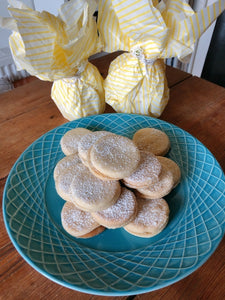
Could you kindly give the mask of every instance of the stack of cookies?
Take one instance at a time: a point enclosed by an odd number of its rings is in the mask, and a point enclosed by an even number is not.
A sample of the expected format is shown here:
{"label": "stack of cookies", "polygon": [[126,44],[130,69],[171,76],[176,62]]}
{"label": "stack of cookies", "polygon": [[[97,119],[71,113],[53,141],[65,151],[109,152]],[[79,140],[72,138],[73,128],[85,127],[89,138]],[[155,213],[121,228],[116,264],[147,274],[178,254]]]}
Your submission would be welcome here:
{"label": "stack of cookies", "polygon": [[170,142],[168,136],[160,130],[152,128],[144,128],[137,131],[131,139],[106,131],[100,131],[92,132],[85,128],[76,128],[67,132],[60,140],[61,148],[66,157],[58,162],[54,170],[55,187],[58,194],[66,201],[61,212],[62,227],[73,236],[81,238],[93,237],[108,228],[123,228],[131,234],[141,237],[151,237],[162,231],[168,223],[169,209],[167,202],[163,199],[179,182],[181,175],[178,165],[164,155],[170,150]]}

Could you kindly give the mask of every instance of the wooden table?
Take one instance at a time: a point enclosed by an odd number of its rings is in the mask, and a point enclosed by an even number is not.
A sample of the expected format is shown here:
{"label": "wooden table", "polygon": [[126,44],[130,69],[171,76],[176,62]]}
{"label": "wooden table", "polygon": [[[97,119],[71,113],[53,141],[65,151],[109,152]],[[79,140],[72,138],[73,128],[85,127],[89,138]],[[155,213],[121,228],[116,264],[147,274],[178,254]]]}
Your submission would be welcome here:
{"label": "wooden table", "polygon": [[[185,300],[194,299],[225,299],[225,239],[222,240],[218,248],[206,263],[196,271],[184,279],[172,285],[150,293],[135,296],[123,297],[107,297],[85,294],[65,288],[47,279],[27,264],[14,248],[6,232],[1,213],[0,218],[0,253],[1,257],[0,266],[1,273],[0,286],[0,299],[14,300],[23,299],[93,299],[133,299],[137,300],[158,299],[180,299]],[[50,97],[51,83],[41,81],[32,77],[16,83],[17,88],[0,96],[0,147],[1,151],[0,162],[0,189],[2,194],[7,177],[12,166],[21,153],[34,141],[43,134],[59,125],[67,122],[60,113]],[[167,76],[170,89],[170,100],[160,119],[170,122],[187,131],[201,141],[214,155],[225,171],[225,89],[221,87],[178,70],[168,67]],[[92,61],[99,69],[103,76],[106,76],[110,61],[118,54],[112,54],[108,56],[99,58]],[[113,112],[112,108],[107,105],[106,112]]]}

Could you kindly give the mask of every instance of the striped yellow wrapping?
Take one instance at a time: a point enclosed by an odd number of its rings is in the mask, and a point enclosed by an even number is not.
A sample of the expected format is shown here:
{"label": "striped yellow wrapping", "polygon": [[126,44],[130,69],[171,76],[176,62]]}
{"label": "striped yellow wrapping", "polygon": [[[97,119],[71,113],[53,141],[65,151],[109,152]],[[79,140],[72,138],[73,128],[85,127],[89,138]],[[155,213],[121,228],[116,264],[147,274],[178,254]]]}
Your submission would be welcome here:
{"label": "striped yellow wrapping", "polygon": [[164,109],[168,101],[169,95],[169,91],[166,79],[164,75],[165,71],[165,65],[162,59],[158,59],[153,66],[147,66],[147,70],[149,74],[149,78],[141,72],[145,72],[145,68],[140,63],[136,57],[129,53],[124,53],[116,58],[111,64],[109,70],[109,74],[104,82],[105,94],[106,101],[119,112],[133,113],[148,114],[148,115],[158,117],[160,112]]}
{"label": "striped yellow wrapping", "polygon": [[77,119],[83,117],[90,115],[103,113],[105,108],[105,102],[103,86],[103,80],[98,70],[95,66],[88,62],[85,69],[81,74],[77,76],[72,77],[58,80],[54,81],[51,92],[51,96],[52,98],[64,117],[69,120],[73,120],[75,115]]}
{"label": "striped yellow wrapping", "polygon": [[[110,52],[121,50],[128,52],[122,55],[112,62],[108,75],[104,82],[105,96],[106,102],[112,106],[117,112],[139,113],[159,117],[168,102],[169,96],[169,92],[165,75],[165,68],[163,59],[173,57],[177,57],[183,61],[187,61],[194,49],[194,43],[208,27],[225,8],[225,0],[219,0],[212,5],[196,13],[192,9],[185,1],[177,0],[158,1],[144,0],[99,0],[99,9],[98,28],[104,44],[104,50]],[[134,49],[138,49],[144,52],[141,59],[132,54]]]}
{"label": "striped yellow wrapping", "polygon": [[[10,0],[9,12],[13,18],[5,20],[5,26],[13,30],[9,40],[10,47],[18,70],[26,69],[30,74],[47,81],[54,81],[52,93],[53,99],[62,113],[67,119],[71,120],[88,115],[102,112],[104,105],[104,97],[102,79],[99,71],[88,63],[85,69],[84,74],[80,74],[78,79],[74,82],[74,77],[80,69],[80,66],[87,63],[89,57],[99,51],[101,46],[100,40],[98,35],[96,21],[93,14],[97,7],[97,2],[94,0],[72,0],[63,4],[59,9],[57,17],[45,11],[41,12],[35,11],[26,6],[20,1]],[[69,80],[71,84],[64,84]],[[66,81],[61,80],[67,77]]]}
{"label": "striped yellow wrapping", "polygon": [[44,11],[40,13],[23,5],[23,9],[15,7],[9,7],[9,11],[13,18],[12,20],[17,24],[18,31],[14,31],[10,38],[10,46],[18,69],[24,68],[31,74],[39,77],[40,79],[52,81],[65,77],[73,76],[76,72],[79,65],[83,60],[87,60],[89,56],[97,52],[99,46],[99,42],[95,20],[92,15],[97,5],[95,1],[89,0],[74,0],[65,4],[60,7],[58,17]]}

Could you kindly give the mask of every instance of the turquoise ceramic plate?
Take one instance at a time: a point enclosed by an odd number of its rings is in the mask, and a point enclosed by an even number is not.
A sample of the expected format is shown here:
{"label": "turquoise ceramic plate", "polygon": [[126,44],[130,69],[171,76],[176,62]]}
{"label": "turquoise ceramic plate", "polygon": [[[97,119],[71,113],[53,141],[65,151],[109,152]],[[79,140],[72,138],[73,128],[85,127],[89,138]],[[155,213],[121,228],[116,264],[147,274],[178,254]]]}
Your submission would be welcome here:
{"label": "turquoise ceramic plate", "polygon": [[[127,295],[143,293],[167,286],[185,277],[194,271],[206,261],[214,251],[223,237],[225,225],[225,178],[220,166],[212,155],[201,143],[188,133],[173,125],[160,120],[138,115],[120,114],[107,114],[83,118],[63,125],[47,133],[32,144],[20,157],[12,169],[8,178],[4,192],[4,199],[3,208],[5,224],[13,244],[25,260],[34,268],[48,278],[66,287],[88,293],[103,295]],[[155,237],[145,239],[132,236],[122,229],[108,230],[96,237],[84,240],[71,237],[63,230],[60,219],[60,211],[64,202],[56,193],[53,178],[53,169],[57,162],[63,157],[59,142],[62,136],[69,130],[76,127],[85,127],[91,130],[108,130],[131,138],[138,129],[145,127],[153,127],[163,130],[169,136],[171,143],[171,149],[168,156],[179,164],[182,174],[182,181],[166,198],[171,210],[169,223],[165,230]]]}

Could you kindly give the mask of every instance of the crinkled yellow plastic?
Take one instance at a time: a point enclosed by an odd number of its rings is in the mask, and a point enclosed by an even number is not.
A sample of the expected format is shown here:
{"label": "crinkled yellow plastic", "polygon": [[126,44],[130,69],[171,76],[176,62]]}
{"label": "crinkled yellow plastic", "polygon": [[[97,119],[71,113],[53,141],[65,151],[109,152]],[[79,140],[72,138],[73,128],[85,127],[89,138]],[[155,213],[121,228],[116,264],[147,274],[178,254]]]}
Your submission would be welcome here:
{"label": "crinkled yellow plastic", "polygon": [[[88,64],[84,74],[79,74],[79,79],[75,80],[70,80],[70,84],[63,84],[69,80],[64,78],[72,78],[78,74],[82,65],[85,64],[90,56],[100,51],[101,43],[98,35],[96,21],[92,15],[98,6],[96,0],[72,0],[63,4],[59,9],[58,16],[55,16],[45,11],[41,12],[36,11],[26,6],[21,1],[9,0],[10,5],[9,10],[12,18],[0,18],[0,25],[13,31],[9,39],[10,47],[18,70],[25,69],[31,74],[43,80],[50,81],[54,81],[54,85],[52,94],[57,105],[64,116],[70,120],[84,116],[101,112],[103,107],[104,97],[101,75],[98,70]],[[90,71],[90,75],[86,73]]]}
{"label": "crinkled yellow plastic", "polygon": [[115,60],[110,67],[108,75],[104,83],[106,102],[112,106],[116,111],[123,112],[127,112],[140,113],[159,117],[168,102],[169,92],[166,81],[165,69],[163,60],[167,58],[176,57],[182,61],[187,62],[194,49],[194,45],[196,41],[207,28],[225,8],[225,0],[219,0],[212,5],[196,13],[192,9],[185,1],[177,0],[164,0],[159,1],[143,0],[99,0],[99,7],[98,28],[104,44],[103,49],[108,52],[113,52],[118,50],[122,50],[128,52]]}

